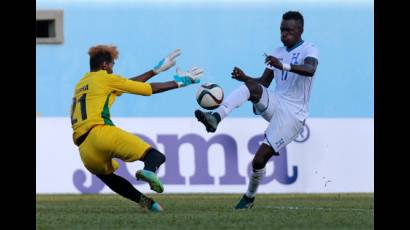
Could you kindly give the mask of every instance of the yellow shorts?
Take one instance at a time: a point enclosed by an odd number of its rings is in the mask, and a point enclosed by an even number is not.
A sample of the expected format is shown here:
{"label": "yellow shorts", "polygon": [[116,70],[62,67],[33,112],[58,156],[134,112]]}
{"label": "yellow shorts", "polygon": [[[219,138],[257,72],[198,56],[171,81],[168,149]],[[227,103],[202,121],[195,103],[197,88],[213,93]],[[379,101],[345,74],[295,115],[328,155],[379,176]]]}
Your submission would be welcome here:
{"label": "yellow shorts", "polygon": [[115,126],[100,125],[94,127],[90,132],[84,142],[79,147],[81,159],[85,167],[93,174],[111,174],[119,168],[119,163],[111,158],[118,158],[126,162],[132,162],[140,159],[151,146],[138,137]]}

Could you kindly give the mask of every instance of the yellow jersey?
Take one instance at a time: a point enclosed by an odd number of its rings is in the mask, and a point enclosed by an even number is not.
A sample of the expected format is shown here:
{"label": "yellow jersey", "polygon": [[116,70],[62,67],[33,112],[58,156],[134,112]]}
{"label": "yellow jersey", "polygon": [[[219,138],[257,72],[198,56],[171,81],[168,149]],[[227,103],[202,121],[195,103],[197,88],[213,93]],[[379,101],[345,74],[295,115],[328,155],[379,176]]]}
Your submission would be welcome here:
{"label": "yellow jersey", "polygon": [[86,73],[84,77],[77,83],[72,100],[71,113],[71,122],[73,130],[73,138],[74,144],[80,136],[86,133],[92,128],[97,125],[114,125],[110,118],[110,108],[117,96],[121,95],[123,93],[128,93],[149,96],[152,94],[152,89],[149,83],[133,81],[118,75],[108,73],[104,70]]}

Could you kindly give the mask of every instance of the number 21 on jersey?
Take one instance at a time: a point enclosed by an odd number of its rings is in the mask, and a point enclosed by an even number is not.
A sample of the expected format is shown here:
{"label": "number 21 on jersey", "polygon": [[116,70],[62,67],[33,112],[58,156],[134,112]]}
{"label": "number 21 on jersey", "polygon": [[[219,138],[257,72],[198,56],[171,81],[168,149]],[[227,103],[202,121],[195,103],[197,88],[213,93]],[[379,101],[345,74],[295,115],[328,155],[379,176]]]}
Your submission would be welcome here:
{"label": "number 21 on jersey", "polygon": [[[71,124],[73,125],[79,121],[79,119],[84,120],[88,119],[87,118],[86,107],[86,95],[87,95],[86,93],[80,96],[78,100],[77,99],[76,97],[73,98],[71,110]],[[75,112],[79,109],[76,107],[80,107],[79,110],[79,114],[78,112]]]}

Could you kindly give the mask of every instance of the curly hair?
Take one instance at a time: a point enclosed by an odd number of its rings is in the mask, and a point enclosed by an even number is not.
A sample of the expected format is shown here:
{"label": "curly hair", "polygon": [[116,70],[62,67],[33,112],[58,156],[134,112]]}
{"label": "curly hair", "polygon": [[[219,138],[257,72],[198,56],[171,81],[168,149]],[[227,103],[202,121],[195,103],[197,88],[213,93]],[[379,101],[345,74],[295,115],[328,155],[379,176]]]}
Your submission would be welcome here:
{"label": "curly hair", "polygon": [[118,58],[119,54],[119,53],[116,46],[102,45],[96,45],[98,46],[91,47],[88,52],[88,53],[90,57],[90,68],[93,69],[98,69],[103,62],[112,62],[113,60]]}

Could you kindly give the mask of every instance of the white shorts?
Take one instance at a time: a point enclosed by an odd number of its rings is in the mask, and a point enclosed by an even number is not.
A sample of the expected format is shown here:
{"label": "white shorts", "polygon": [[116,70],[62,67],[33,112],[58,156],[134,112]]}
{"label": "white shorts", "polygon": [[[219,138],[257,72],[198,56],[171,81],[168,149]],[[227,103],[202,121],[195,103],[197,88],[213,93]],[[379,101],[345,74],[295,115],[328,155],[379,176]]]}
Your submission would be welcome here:
{"label": "white shorts", "polygon": [[301,131],[303,127],[303,122],[296,118],[296,116],[287,108],[286,104],[282,103],[275,95],[274,93],[270,91],[265,87],[262,86],[263,92],[261,98],[259,102],[253,105],[254,110],[255,114],[260,115],[270,123],[265,131],[265,138],[263,142],[264,143],[270,146],[278,153],[280,149],[284,147],[294,140],[298,136]]}

